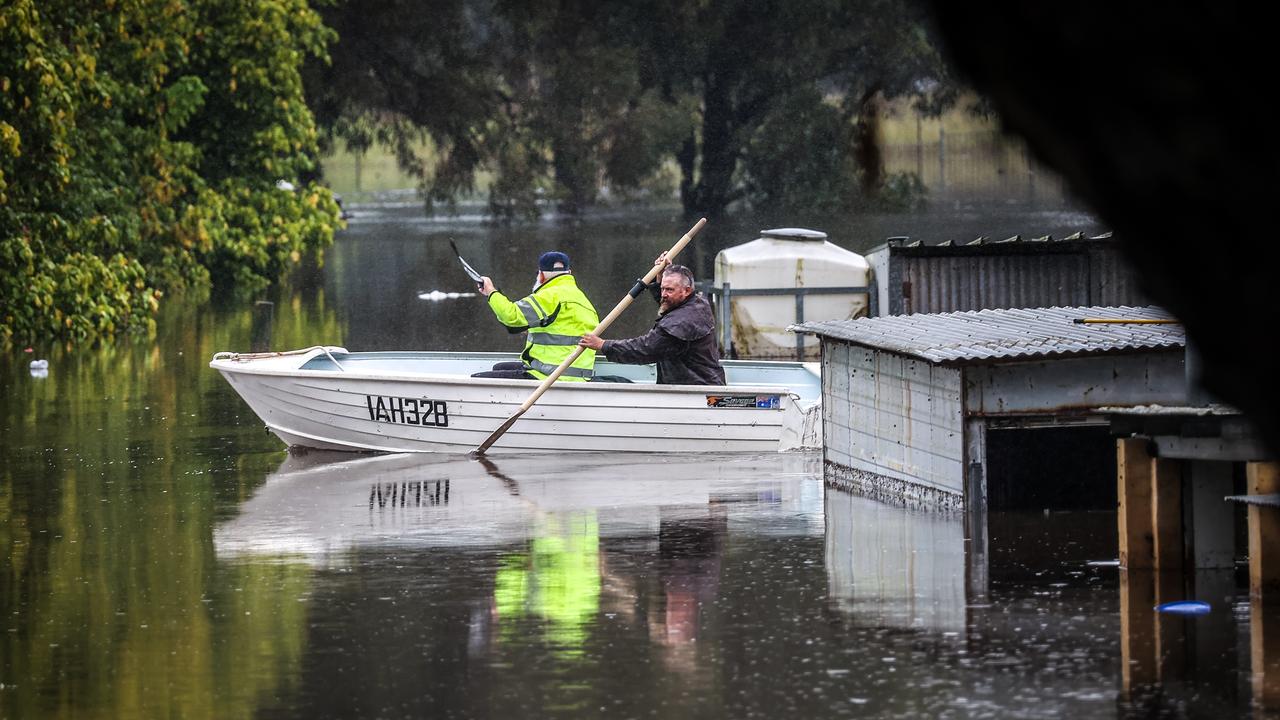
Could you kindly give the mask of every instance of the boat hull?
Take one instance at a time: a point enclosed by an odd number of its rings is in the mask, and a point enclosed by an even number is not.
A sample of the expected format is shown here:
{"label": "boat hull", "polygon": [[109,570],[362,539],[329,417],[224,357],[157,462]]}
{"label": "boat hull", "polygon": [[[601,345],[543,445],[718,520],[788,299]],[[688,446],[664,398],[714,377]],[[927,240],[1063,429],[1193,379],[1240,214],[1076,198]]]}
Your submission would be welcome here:
{"label": "boat hull", "polygon": [[[537,381],[470,378],[466,375],[386,370],[386,365],[356,362],[338,347],[329,356],[340,370],[303,369],[325,349],[297,357],[216,356],[212,363],[273,433],[290,446],[354,451],[467,453],[475,448],[518,409],[537,385]],[[820,425],[814,408],[784,385],[756,384],[721,387],[656,385],[644,383],[556,383],[495,444],[489,452],[617,451],[621,452],[758,452],[814,446],[814,429]],[[426,368],[432,353],[417,353]],[[477,355],[482,366],[493,358]]]}

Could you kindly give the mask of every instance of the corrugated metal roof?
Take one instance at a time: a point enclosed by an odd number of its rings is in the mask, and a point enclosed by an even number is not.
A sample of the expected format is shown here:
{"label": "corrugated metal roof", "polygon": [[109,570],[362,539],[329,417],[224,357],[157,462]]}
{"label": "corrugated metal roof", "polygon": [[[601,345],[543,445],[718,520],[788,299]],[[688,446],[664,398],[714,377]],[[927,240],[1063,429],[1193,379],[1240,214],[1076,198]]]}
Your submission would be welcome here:
{"label": "corrugated metal roof", "polygon": [[1106,323],[1076,323],[1083,319],[1122,320],[1171,320],[1167,311],[1157,307],[1101,307],[1095,306],[987,310],[947,313],[888,316],[850,320],[807,322],[788,329],[916,357],[936,363],[970,363],[1061,355],[1084,355],[1147,349],[1182,348],[1186,343],[1182,324]]}

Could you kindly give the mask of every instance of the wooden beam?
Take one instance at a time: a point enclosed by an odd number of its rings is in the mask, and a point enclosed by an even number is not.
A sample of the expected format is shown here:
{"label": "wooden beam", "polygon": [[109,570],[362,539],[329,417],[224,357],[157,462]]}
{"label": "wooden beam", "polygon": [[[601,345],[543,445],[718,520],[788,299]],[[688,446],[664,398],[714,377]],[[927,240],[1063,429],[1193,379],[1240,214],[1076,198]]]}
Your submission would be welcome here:
{"label": "wooden beam", "polygon": [[1159,680],[1154,603],[1155,599],[1154,579],[1151,572],[1146,570],[1131,571],[1122,567],[1120,571],[1120,600],[1122,675],[1123,690],[1128,695],[1140,694]]}
{"label": "wooden beam", "polygon": [[1155,556],[1152,492],[1153,463],[1147,448],[1147,440],[1138,438],[1117,438],[1117,457],[1119,560],[1122,568],[1137,569],[1149,569],[1154,566]]}
{"label": "wooden beam", "polygon": [[[1280,590],[1280,508],[1250,504],[1248,508],[1248,527],[1250,578],[1250,593],[1256,597],[1262,597]],[[1280,462],[1251,462],[1246,464],[1247,492],[1251,495],[1262,495],[1280,492]],[[1270,600],[1280,600],[1273,596]]]}
{"label": "wooden beam", "polygon": [[[1157,680],[1162,684],[1185,679],[1187,667],[1188,624],[1184,616],[1155,612],[1153,618]],[[1157,607],[1161,604],[1186,599],[1185,577],[1181,570],[1156,570],[1153,574],[1154,595],[1152,605]]]}
{"label": "wooden beam", "polygon": [[1264,602],[1263,597],[1255,595],[1251,600],[1250,633],[1251,667],[1253,698],[1256,705],[1266,711],[1280,710],[1280,608],[1276,607],[1275,597]]}
{"label": "wooden beam", "polygon": [[1182,463],[1177,460],[1158,458],[1152,460],[1152,521],[1154,545],[1153,550],[1153,567],[1159,570],[1180,570],[1183,566],[1184,547],[1182,517]]}

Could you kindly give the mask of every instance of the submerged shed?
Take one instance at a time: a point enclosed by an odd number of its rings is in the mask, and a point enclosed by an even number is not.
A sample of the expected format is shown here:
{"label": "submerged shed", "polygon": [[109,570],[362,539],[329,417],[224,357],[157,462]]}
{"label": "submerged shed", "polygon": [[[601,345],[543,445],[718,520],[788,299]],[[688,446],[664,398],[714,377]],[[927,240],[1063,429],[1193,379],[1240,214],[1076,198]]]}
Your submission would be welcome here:
{"label": "submerged shed", "polygon": [[[1119,306],[1007,309],[809,322],[792,328],[821,338],[824,465],[829,482],[888,500],[985,513],[991,490],[1013,505],[1024,490],[1048,476],[1034,468],[1072,462],[1070,449],[1078,438],[1051,433],[1034,436],[1002,436],[1001,445],[1026,468],[1006,468],[998,488],[989,488],[989,440],[994,432],[1089,428],[1104,449],[1112,447],[1102,407],[1184,403],[1187,393],[1184,366],[1184,328],[1160,308]],[[1039,438],[1050,442],[1045,454],[1029,450]],[[1071,501],[1069,487],[1062,492]]]}

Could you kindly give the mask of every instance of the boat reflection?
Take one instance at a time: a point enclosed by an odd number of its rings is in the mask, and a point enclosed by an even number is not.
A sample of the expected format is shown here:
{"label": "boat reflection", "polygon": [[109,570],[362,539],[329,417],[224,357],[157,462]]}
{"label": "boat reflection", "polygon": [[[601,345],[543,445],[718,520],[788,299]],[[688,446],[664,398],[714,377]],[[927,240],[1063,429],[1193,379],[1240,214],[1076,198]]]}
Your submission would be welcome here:
{"label": "boat reflection", "polygon": [[218,557],[243,563],[303,560],[319,570],[363,573],[385,557],[455,569],[443,580],[462,593],[468,619],[466,656],[486,663],[535,650],[568,665],[587,661],[592,637],[607,631],[602,624],[648,636],[658,658],[688,683],[698,684],[697,641],[705,613],[718,597],[721,561],[729,534],[818,536],[822,531],[818,458],[804,455],[704,456],[531,455],[479,461],[457,456],[391,455],[362,457],[313,451],[291,455],[242,507],[240,514],[217,527],[213,536]]}
{"label": "boat reflection", "polygon": [[590,518],[600,537],[652,537],[660,533],[662,521],[702,515],[710,504],[740,502],[775,504],[813,512],[796,512],[791,527],[773,522],[761,532],[821,533],[820,510],[814,488],[818,458],[812,454],[654,455],[621,456],[606,453],[542,454],[476,461],[463,456],[411,454],[365,456],[311,451],[291,454],[242,507],[238,515],[215,528],[214,541],[218,557],[299,556],[322,568],[350,550],[378,547],[428,548],[502,546],[546,537],[549,528],[574,513]]}

